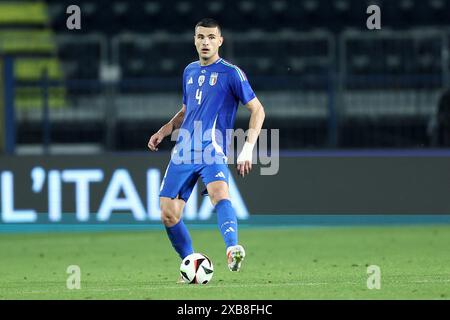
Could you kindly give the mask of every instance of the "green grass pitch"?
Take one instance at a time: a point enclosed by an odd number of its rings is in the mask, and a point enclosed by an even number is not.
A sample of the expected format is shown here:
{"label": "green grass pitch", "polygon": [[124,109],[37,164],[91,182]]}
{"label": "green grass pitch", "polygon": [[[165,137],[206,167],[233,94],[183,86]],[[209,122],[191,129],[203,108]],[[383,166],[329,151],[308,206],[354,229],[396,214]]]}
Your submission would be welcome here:
{"label": "green grass pitch", "polygon": [[[241,228],[239,236],[248,253],[241,272],[233,273],[227,270],[223,241],[217,229],[191,229],[195,249],[208,255],[213,260],[215,272],[212,281],[206,285],[177,284],[179,261],[168,240],[164,230],[124,232],[26,234],[0,234],[0,299],[450,299],[450,226],[440,226],[375,227],[285,228]],[[66,289],[67,271],[68,265],[78,265],[81,269],[81,288],[72,290]],[[367,286],[367,265],[378,265],[381,269],[381,288],[369,290]]]}

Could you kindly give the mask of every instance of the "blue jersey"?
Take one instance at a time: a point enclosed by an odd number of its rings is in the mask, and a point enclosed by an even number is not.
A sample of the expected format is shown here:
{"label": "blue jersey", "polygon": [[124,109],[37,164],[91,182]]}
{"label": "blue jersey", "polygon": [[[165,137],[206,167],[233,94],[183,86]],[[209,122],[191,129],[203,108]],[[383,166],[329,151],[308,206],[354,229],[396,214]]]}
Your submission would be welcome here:
{"label": "blue jersey", "polygon": [[186,110],[181,128],[190,133],[190,141],[181,135],[178,138],[174,153],[182,150],[190,150],[194,156],[210,147],[219,156],[226,157],[231,139],[231,133],[229,129],[233,129],[237,110],[239,103],[246,104],[256,97],[243,71],[236,66],[220,58],[215,62],[206,66],[201,66],[199,61],[193,62],[186,67],[183,74],[183,104],[186,105]]}

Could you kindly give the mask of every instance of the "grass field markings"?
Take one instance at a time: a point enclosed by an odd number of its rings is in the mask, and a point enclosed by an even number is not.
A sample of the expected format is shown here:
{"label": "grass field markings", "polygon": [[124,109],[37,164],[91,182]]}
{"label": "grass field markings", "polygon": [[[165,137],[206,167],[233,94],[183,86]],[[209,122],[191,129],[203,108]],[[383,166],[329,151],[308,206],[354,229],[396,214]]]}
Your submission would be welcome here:
{"label": "grass field markings", "polygon": [[[133,285],[135,285],[134,289],[166,289],[191,288],[195,287],[210,288],[229,288],[252,287],[281,286],[306,286],[335,285],[358,285],[364,283],[364,277],[356,281],[342,281],[314,282],[310,281],[306,282],[291,282],[269,283],[241,284],[223,284],[217,285],[209,284],[205,286],[173,285],[165,286],[165,282],[159,282],[152,285],[146,285],[143,283]],[[446,278],[425,279],[415,280],[403,280],[401,275],[391,276],[385,278],[387,284],[402,284],[407,285],[415,283],[446,283],[450,282],[450,279]],[[5,289],[14,289],[21,290],[13,287],[24,283],[22,282],[9,282],[9,286],[1,286]],[[123,290],[125,289],[120,287],[118,288],[111,288],[99,289],[95,288],[91,289],[87,288],[86,289],[99,291],[112,290]],[[102,281],[88,281],[85,283],[92,287],[93,284],[100,285]],[[37,285],[43,282],[38,281],[31,281],[26,283],[29,284]],[[47,281],[44,283],[49,284],[58,285],[60,282],[55,281],[51,282]],[[112,285],[111,283],[107,283],[106,286]]]}
{"label": "grass field markings", "polygon": [[[114,292],[132,292],[146,290],[189,290],[221,289],[236,288],[250,288],[269,287],[292,286],[326,286],[339,284],[342,285],[362,285],[364,282],[348,281],[342,282],[307,282],[285,283],[272,283],[250,284],[213,285],[209,284],[204,286],[186,285],[154,286],[147,286],[135,287],[131,289],[122,287],[116,288],[108,288],[104,289],[96,288],[84,288],[77,292],[101,292],[105,293]],[[385,285],[403,285],[435,283],[446,283],[450,282],[450,279],[436,279],[432,280],[419,280],[401,281],[397,280],[393,281],[385,281]],[[67,292],[67,290],[46,290],[20,291],[16,294],[42,294],[47,293],[54,294]]]}
{"label": "grass field markings", "polygon": [[[120,291],[152,290],[179,289],[196,290],[201,289],[199,290],[218,288],[226,289],[229,288],[238,288],[261,287],[268,287],[291,286],[315,286],[326,285],[329,283],[268,283],[266,284],[251,284],[243,285],[245,284],[223,285],[213,285],[209,284],[204,286],[196,285],[179,285],[181,284],[166,286],[149,286],[129,288],[108,288],[104,289],[96,288],[92,288],[86,287],[78,291],[80,292],[105,292],[105,293],[113,291],[115,292]],[[57,290],[51,290],[39,291],[35,290],[31,291],[19,291],[18,294],[31,294],[54,293],[63,293],[68,291],[59,289]]]}
{"label": "grass field markings", "polygon": [[433,283],[446,282],[450,282],[450,279],[437,279],[433,280],[420,280],[412,281],[412,283]]}

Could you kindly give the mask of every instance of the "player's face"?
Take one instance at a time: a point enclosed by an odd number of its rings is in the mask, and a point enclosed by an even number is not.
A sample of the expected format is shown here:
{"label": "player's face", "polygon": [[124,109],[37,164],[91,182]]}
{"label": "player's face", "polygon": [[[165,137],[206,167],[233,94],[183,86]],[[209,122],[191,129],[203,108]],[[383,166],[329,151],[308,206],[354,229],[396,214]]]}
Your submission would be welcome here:
{"label": "player's face", "polygon": [[218,54],[219,47],[222,45],[223,39],[221,36],[217,27],[211,28],[204,27],[198,26],[195,31],[195,45],[200,58],[204,60],[208,60],[212,58]]}

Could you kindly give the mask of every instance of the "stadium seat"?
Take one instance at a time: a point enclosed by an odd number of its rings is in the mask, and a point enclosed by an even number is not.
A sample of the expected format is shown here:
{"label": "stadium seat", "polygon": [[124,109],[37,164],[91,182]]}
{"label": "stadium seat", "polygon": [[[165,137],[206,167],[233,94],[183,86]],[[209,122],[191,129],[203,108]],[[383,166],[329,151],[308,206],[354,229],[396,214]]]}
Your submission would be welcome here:
{"label": "stadium seat", "polygon": [[[296,0],[270,0],[266,2],[246,0],[235,3],[223,0],[213,0],[206,3],[202,0],[177,0],[170,2],[159,0],[137,1],[115,0],[110,2],[105,0],[96,1],[86,0],[80,2],[83,14],[84,32],[104,35],[108,41],[124,33],[135,34],[154,39],[157,34],[175,35],[192,34],[194,24],[203,16],[210,16],[219,20],[223,26],[225,34],[231,34],[226,39],[222,51],[225,58],[231,53],[230,60],[239,62],[248,73],[262,75],[272,72],[282,74],[288,71],[293,74],[320,72],[327,69],[327,42],[290,41],[286,43],[276,40],[264,41],[264,31],[274,35],[281,32],[311,31],[321,29],[336,36],[345,29],[365,29],[367,1],[353,0],[306,0],[300,2]],[[430,57],[440,53],[435,49],[425,50],[400,40],[397,44],[389,42],[378,41],[366,44],[350,45],[348,51],[355,55],[348,58],[348,68],[358,73],[369,72],[373,74],[385,72],[395,74],[400,72],[421,73],[430,73],[437,72],[437,59],[431,61]],[[120,46],[120,61],[123,71],[123,76],[144,76],[147,71],[151,76],[163,75],[178,75],[183,66],[178,61],[193,61],[197,55],[191,41],[178,45],[167,44],[171,41],[161,40],[140,45],[127,43]],[[401,0],[397,1],[376,0],[369,2],[382,7],[382,19],[383,27],[408,28],[408,24],[414,21],[415,25],[437,25],[448,22],[449,1],[440,0]],[[90,65],[87,60],[99,60],[99,53],[94,53],[83,44],[83,49],[77,49],[72,46],[59,44],[59,56],[69,64],[66,74],[72,76],[98,77],[98,68],[85,68]],[[55,31],[65,33],[65,7],[72,3],[68,0],[48,0],[49,11]],[[154,61],[165,59],[169,54],[177,63],[168,62],[152,66],[145,63],[143,68],[139,68],[145,56],[145,61]],[[36,50],[53,50],[51,41],[35,41]],[[260,34],[249,42],[240,38],[241,34],[249,35]],[[277,61],[284,61],[281,66],[266,61],[268,56]],[[373,59],[380,50],[386,54],[385,59]],[[74,67],[74,58],[79,68]],[[70,57],[70,50],[76,53]],[[367,56],[372,63],[367,64]]]}
{"label": "stadium seat", "polygon": [[[17,87],[15,93],[15,105],[20,110],[31,108],[38,108],[42,107],[42,92],[41,88],[34,86],[33,88],[31,83],[35,83],[42,80],[45,71],[49,80],[63,80],[62,68],[57,55],[57,46],[53,30],[49,28],[49,20],[48,13],[62,9],[58,6],[53,10],[47,10],[47,4],[42,1],[5,1],[0,3],[0,51],[13,57],[14,59],[14,72],[13,76],[18,84],[27,83],[27,86]],[[57,86],[49,89],[49,103],[50,107],[60,107],[64,106],[64,95],[65,89],[61,86]]]}

